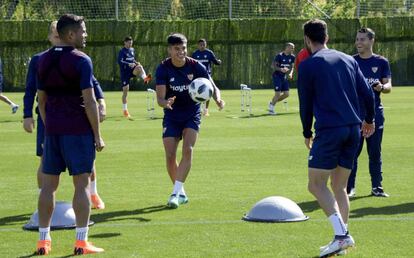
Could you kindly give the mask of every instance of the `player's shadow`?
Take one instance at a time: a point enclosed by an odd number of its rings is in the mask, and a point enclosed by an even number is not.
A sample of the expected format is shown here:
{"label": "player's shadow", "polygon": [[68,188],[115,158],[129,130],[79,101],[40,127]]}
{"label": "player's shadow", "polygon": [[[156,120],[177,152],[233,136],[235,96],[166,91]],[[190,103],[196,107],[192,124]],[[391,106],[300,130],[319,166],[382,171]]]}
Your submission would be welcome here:
{"label": "player's shadow", "polygon": [[320,207],[317,201],[315,199],[314,201],[310,201],[298,203],[298,205],[302,210],[304,213],[311,212],[315,211],[316,210],[320,209]]}
{"label": "player's shadow", "polygon": [[96,223],[100,223],[110,221],[132,220],[136,220],[142,222],[148,222],[152,220],[139,216],[138,215],[148,214],[156,212],[160,212],[165,210],[169,210],[169,208],[165,205],[159,205],[155,206],[152,206],[139,209],[131,210],[127,210],[108,212],[104,213],[92,214],[90,219]]}
{"label": "player's shadow", "polygon": [[266,117],[270,116],[268,117],[273,117],[273,116],[275,117],[289,115],[297,114],[299,112],[286,112],[282,113],[278,113],[277,115],[267,114],[269,113],[256,114],[258,115],[253,114],[249,115],[249,114],[238,117],[242,119],[251,118],[255,118]]}
{"label": "player's shadow", "polygon": [[19,215],[11,216],[0,218],[0,227],[3,226],[8,225],[19,224],[23,222],[27,222],[32,214],[23,214]]}
{"label": "player's shadow", "polygon": [[414,213],[414,202],[410,202],[412,203],[404,203],[396,205],[387,206],[381,207],[371,207],[361,208],[353,210],[350,211],[350,218],[358,218],[363,217],[369,215],[390,215],[403,214]]}
{"label": "player's shadow", "polygon": [[89,235],[90,238],[109,238],[121,236],[121,233],[103,233],[101,234],[97,234]]}

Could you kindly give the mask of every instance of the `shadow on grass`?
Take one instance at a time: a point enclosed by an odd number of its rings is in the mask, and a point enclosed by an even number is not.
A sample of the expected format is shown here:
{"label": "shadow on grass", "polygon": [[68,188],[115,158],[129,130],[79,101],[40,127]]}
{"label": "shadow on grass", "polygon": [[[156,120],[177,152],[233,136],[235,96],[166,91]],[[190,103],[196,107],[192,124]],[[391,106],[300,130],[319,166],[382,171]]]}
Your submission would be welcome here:
{"label": "shadow on grass", "polygon": [[226,118],[232,118],[230,119],[241,118],[239,119],[253,118],[268,117],[266,116],[272,117],[276,117],[280,116],[289,115],[298,114],[298,112],[289,112],[279,113],[276,115],[272,115],[267,113],[257,114],[258,115],[253,114],[249,115],[246,111],[245,115],[241,115],[239,116],[235,115],[229,116],[231,115],[226,116]]}
{"label": "shadow on grass", "polygon": [[93,214],[91,216],[91,220],[97,223],[105,222],[110,221],[131,220],[137,220],[141,222],[148,222],[152,220],[141,217],[130,217],[133,216],[163,211],[165,210],[169,210],[169,208],[165,205],[158,205],[156,206],[152,206],[139,209],[131,210],[116,211],[103,213]]}
{"label": "shadow on grass", "polygon": [[16,224],[23,222],[27,222],[32,214],[23,214],[19,215],[11,216],[0,218],[0,226]]}
{"label": "shadow on grass", "polygon": [[412,202],[410,203],[406,203],[395,205],[380,207],[371,207],[361,208],[353,210],[351,208],[350,217],[351,218],[358,218],[363,217],[369,215],[390,215],[401,214],[414,213],[414,203]]}
{"label": "shadow on grass", "polygon": [[121,233],[103,233],[101,234],[97,234],[89,235],[90,238],[109,238],[121,236]]}
{"label": "shadow on grass", "polygon": [[[302,211],[306,213],[307,212],[312,212],[316,210],[320,209],[319,203],[315,200],[314,201],[310,201],[299,203],[298,202],[298,206],[302,209]],[[371,195],[368,195],[364,196],[358,196],[351,198],[350,199],[351,202],[356,200],[365,198],[370,197],[371,197]],[[351,208],[352,210],[352,207]]]}
{"label": "shadow on grass", "polygon": [[304,213],[308,212],[312,212],[316,210],[320,209],[319,203],[315,200],[314,201],[310,201],[298,203],[298,205],[302,210]]}

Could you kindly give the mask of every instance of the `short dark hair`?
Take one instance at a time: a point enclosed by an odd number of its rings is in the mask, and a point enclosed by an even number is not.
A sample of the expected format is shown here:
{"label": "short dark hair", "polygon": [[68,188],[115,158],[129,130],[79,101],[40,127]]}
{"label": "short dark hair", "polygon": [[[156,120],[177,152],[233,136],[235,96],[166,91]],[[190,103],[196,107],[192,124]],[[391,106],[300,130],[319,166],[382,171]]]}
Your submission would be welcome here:
{"label": "short dark hair", "polygon": [[63,14],[59,19],[57,23],[57,30],[60,38],[62,38],[71,30],[77,30],[81,28],[81,24],[85,21],[83,16],[79,16],[72,14]]}
{"label": "short dark hair", "polygon": [[304,31],[304,35],[308,37],[312,42],[316,42],[324,45],[328,35],[328,30],[326,22],[322,20],[317,19],[313,19],[306,22],[303,27]]}
{"label": "short dark hair", "polygon": [[364,33],[365,35],[365,32],[370,40],[375,39],[375,32],[371,29],[366,27],[362,27],[362,28],[358,30],[358,33]]}
{"label": "short dark hair", "polygon": [[187,39],[183,34],[179,33],[173,33],[168,36],[167,41],[168,45],[177,45],[187,43]]}
{"label": "short dark hair", "polygon": [[124,42],[131,41],[133,40],[131,36],[127,36],[124,38]]}
{"label": "short dark hair", "polygon": [[207,43],[206,39],[202,38],[198,40],[198,43]]}

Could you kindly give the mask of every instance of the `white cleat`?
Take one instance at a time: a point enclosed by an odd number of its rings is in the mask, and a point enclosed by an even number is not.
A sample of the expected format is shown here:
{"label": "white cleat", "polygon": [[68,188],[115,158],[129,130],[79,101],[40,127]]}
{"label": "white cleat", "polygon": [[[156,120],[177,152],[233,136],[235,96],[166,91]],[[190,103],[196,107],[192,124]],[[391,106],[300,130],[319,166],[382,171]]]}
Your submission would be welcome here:
{"label": "white cleat", "polygon": [[347,236],[340,237],[336,236],[333,241],[332,241],[327,245],[320,248],[320,257],[329,257],[337,255],[341,255],[346,254],[346,250],[351,247],[355,247],[355,242],[351,235],[347,235]]}
{"label": "white cleat", "polygon": [[352,188],[348,194],[348,197],[351,198],[356,196],[356,192],[355,188]]}

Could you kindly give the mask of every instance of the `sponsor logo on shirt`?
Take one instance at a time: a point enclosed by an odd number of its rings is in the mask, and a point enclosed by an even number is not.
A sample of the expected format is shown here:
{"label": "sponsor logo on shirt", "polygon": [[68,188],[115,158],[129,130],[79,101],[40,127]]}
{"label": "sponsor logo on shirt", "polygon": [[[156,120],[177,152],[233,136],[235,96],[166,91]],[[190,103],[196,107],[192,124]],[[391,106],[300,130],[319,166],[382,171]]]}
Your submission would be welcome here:
{"label": "sponsor logo on shirt", "polygon": [[371,86],[375,84],[375,83],[379,83],[381,81],[379,79],[375,78],[367,78],[366,80],[369,86]]}
{"label": "sponsor logo on shirt", "polygon": [[183,85],[175,86],[171,85],[169,86],[171,90],[178,92],[182,92],[188,90],[189,86],[190,85]]}

